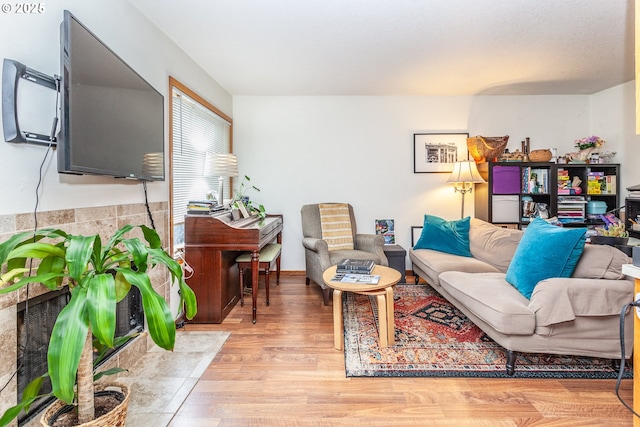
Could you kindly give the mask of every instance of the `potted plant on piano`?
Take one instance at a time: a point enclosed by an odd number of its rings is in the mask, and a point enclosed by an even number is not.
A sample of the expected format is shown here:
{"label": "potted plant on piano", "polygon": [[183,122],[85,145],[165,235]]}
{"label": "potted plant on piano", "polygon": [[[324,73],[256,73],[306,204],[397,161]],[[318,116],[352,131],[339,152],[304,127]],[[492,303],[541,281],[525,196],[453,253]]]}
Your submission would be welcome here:
{"label": "potted plant on piano", "polygon": [[266,214],[265,208],[261,203],[258,207],[254,207],[250,199],[246,194],[249,189],[252,189],[258,192],[261,190],[257,187],[249,184],[251,180],[249,176],[245,175],[242,180],[238,189],[236,190],[235,195],[231,203],[232,211],[232,215],[234,215],[234,219],[237,219],[234,214],[234,210],[241,210],[241,205],[245,208],[249,215],[256,215],[261,218],[265,218]]}
{"label": "potted plant on piano", "polygon": [[[37,378],[25,388],[21,402],[6,411],[0,419],[0,426],[5,426],[23,410],[28,411],[29,407],[37,398],[53,395],[58,399],[46,410],[41,419],[42,425],[48,425],[63,407],[70,408],[68,413],[77,415],[77,420],[65,425],[100,426],[124,425],[128,400],[128,389],[122,385],[115,385],[117,404],[109,413],[101,415],[94,412],[94,380],[113,371],[100,373],[94,376],[93,361],[93,348],[111,347],[127,339],[115,337],[116,321],[116,303],[124,298],[133,286],[140,290],[148,331],[154,343],[167,350],[172,350],[175,342],[176,327],[166,300],[153,289],[149,275],[155,266],[167,267],[173,282],[178,284],[185,316],[191,320],[197,311],[195,294],[184,281],[181,266],[161,247],[161,240],[156,231],[143,225],[137,226],[126,225],[114,233],[106,243],[97,235],[71,235],[59,229],[47,229],[16,234],[0,245],[0,293],[14,292],[31,283],[40,283],[53,291],[65,285],[69,286],[71,297],[69,303],[62,309],[55,322],[48,346],[48,373],[52,386],[51,394],[40,394],[43,377]],[[141,232],[136,235],[130,235],[136,228]]]}

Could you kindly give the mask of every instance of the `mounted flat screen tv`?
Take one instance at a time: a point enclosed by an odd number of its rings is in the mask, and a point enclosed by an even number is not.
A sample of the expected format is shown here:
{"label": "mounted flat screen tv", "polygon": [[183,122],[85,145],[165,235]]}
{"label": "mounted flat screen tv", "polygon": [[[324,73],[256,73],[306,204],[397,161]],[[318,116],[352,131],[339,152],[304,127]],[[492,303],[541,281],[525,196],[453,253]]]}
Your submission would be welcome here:
{"label": "mounted flat screen tv", "polygon": [[149,181],[164,180],[164,97],[81,23],[69,11],[65,11],[61,31],[61,120],[58,138],[58,171],[62,173],[103,175]]}

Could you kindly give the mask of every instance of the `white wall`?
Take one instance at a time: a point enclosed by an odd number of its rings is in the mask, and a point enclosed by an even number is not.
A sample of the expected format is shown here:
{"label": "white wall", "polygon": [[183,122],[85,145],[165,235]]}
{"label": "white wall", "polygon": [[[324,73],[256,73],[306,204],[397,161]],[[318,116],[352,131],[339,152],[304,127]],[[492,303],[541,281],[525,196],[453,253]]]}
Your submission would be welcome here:
{"label": "white wall", "polygon": [[[374,219],[379,218],[394,218],[396,223],[397,241],[407,250],[410,246],[410,225],[421,225],[425,212],[454,220],[460,216],[460,195],[445,183],[449,174],[413,174],[413,134],[424,132],[466,132],[488,136],[510,135],[509,148],[514,151],[525,137],[531,137],[532,149],[557,147],[560,153],[573,152],[573,140],[589,133],[589,96],[447,97],[264,97],[236,96],[234,100],[234,151],[238,157],[240,173],[249,175],[262,192],[250,194],[255,201],[265,204],[268,211],[284,214],[283,270],[304,270],[304,258],[301,242],[300,208],[303,204],[330,201],[349,202],[354,205],[359,232],[374,232]],[[472,196],[467,195],[466,215],[473,214]]]}
{"label": "white wall", "polygon": [[[46,12],[39,14],[0,13],[0,57],[16,60],[31,68],[49,75],[60,74],[60,48],[59,29],[64,9],[68,9],[97,36],[165,96],[165,106],[168,103],[168,76],[172,75],[198,93],[227,114],[232,114],[232,97],[126,0],[60,0],[44,3]],[[40,210],[136,203],[144,201],[143,187],[140,183],[104,177],[58,175],[54,152],[45,163],[45,171],[40,198]],[[38,170],[47,149],[43,147],[11,144],[0,141],[0,157],[2,164],[0,171],[1,193],[0,214],[31,212],[35,204],[35,190],[38,179]],[[28,119],[48,132],[55,112],[53,92],[30,90],[27,97],[21,96],[19,110],[30,112]],[[148,184],[150,201],[166,201],[169,197],[169,185],[168,181]],[[165,150],[168,150],[168,111],[165,107]]]}
{"label": "white wall", "polygon": [[640,136],[636,135],[635,130],[635,80],[595,94],[590,97],[591,108],[590,124],[591,128],[590,134],[601,136],[606,142],[604,149],[617,153],[613,160],[617,163],[621,163],[621,189],[620,193],[623,199],[627,194],[626,188],[640,183],[640,168],[635,165],[640,157]]}

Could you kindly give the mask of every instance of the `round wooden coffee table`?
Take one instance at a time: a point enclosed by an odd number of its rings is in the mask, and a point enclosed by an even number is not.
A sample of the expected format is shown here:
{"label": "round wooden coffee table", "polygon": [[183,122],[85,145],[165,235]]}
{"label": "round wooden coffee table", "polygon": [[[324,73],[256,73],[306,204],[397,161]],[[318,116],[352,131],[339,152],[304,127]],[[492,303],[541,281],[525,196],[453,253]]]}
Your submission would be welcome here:
{"label": "round wooden coffee table", "polygon": [[352,292],[363,295],[376,296],[379,316],[379,327],[380,347],[386,347],[394,344],[395,340],[393,286],[399,282],[401,278],[401,273],[394,269],[385,266],[376,265],[370,275],[379,275],[380,278],[377,284],[348,283],[334,281],[330,280],[336,275],[336,266],[333,266],[324,271],[323,278],[325,284],[333,289],[334,346],[337,350],[342,350],[344,339],[344,330],[342,304],[342,292]]}

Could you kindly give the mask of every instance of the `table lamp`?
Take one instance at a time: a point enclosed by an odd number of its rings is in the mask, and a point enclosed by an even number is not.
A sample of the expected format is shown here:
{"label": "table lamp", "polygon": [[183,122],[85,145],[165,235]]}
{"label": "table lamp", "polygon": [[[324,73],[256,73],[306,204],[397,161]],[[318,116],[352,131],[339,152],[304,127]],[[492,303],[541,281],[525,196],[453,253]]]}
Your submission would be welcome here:
{"label": "table lamp", "polygon": [[462,161],[454,163],[454,168],[450,176],[447,181],[447,183],[453,183],[455,192],[460,192],[462,197],[461,219],[464,217],[464,206],[465,194],[473,192],[473,183],[482,183],[486,182],[482,177],[479,172],[474,161]]}
{"label": "table lamp", "polygon": [[218,201],[221,206],[224,200],[223,195],[223,185],[224,177],[233,177],[238,176],[237,159],[234,154],[226,153],[211,153],[207,152],[205,158],[205,162],[203,175],[206,177],[218,177]]}

